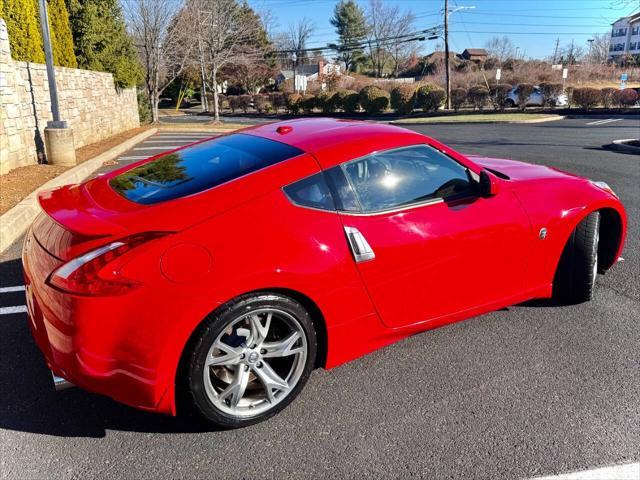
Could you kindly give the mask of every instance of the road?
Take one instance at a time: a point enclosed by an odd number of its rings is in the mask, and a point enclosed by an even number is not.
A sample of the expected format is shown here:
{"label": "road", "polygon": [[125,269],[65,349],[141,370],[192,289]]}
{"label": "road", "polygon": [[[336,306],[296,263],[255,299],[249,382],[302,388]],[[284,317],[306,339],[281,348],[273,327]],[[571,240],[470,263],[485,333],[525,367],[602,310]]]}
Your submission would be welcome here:
{"label": "road", "polygon": [[[29,334],[24,313],[0,315],[0,478],[156,477],[285,478],[421,477],[426,478],[530,478],[621,465],[612,475],[640,478],[640,380],[640,292],[639,277],[640,157],[602,149],[613,139],[637,137],[640,125],[638,116],[589,125],[593,118],[524,125],[433,125],[412,127],[465,152],[517,159],[554,166],[609,183],[625,203],[630,216],[625,262],[598,279],[597,299],[587,304],[563,308],[548,302],[530,302],[415,336],[330,371],[316,370],[299,398],[283,412],[266,423],[235,431],[211,431],[194,419],[177,419],[141,412],[79,389],[54,393],[48,371]],[[24,292],[6,289],[22,285],[18,243],[0,257],[0,308],[24,305]],[[135,157],[155,153],[150,147],[178,145],[193,138],[165,134],[153,137],[122,157]]]}

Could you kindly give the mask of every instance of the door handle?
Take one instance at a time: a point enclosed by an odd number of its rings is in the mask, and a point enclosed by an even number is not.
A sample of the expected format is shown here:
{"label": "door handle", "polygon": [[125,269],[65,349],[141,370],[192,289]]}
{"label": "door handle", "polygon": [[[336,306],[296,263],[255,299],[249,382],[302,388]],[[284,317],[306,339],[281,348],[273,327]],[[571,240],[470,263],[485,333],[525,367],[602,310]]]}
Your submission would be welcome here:
{"label": "door handle", "polygon": [[344,228],[347,239],[355,261],[358,263],[374,259],[375,258],[375,254],[366,239],[358,229],[354,227],[345,226]]}

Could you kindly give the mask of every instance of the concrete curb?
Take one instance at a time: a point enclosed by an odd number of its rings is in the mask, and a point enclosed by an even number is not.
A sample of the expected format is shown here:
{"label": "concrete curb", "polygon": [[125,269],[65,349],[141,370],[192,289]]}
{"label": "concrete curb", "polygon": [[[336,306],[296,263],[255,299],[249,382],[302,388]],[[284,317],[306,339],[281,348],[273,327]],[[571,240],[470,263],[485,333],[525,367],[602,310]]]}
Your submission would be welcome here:
{"label": "concrete curb", "polygon": [[567,118],[566,116],[559,115],[557,116],[551,116],[537,119],[521,120],[502,120],[498,119],[494,120],[472,121],[446,121],[443,116],[443,120],[427,122],[397,121],[397,120],[386,122],[398,126],[409,125],[440,125],[445,124],[450,125],[479,124],[486,124],[490,125],[495,124],[526,124],[541,123],[557,121]]}
{"label": "concrete curb", "polygon": [[7,212],[0,216],[0,253],[7,248],[26,231],[40,211],[37,196],[40,191],[46,190],[69,184],[81,182],[99,168],[107,161],[112,160],[158,131],[155,127],[141,133],[129,139],[101,154],[70,169],[39,187]]}
{"label": "concrete curb", "polygon": [[610,149],[627,153],[632,153],[640,155],[640,147],[633,146],[626,143],[633,140],[639,140],[637,139],[621,139],[619,140],[615,140],[608,146]]}

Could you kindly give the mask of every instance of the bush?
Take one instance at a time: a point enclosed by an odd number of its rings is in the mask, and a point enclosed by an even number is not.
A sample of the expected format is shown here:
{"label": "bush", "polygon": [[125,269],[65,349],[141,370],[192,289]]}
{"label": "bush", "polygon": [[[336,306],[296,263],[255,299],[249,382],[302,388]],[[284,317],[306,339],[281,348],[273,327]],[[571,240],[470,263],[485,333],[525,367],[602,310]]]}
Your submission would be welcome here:
{"label": "bush", "polygon": [[365,87],[360,90],[359,95],[360,104],[367,114],[377,114],[382,112],[388,108],[389,104],[389,93],[376,86],[371,85]]}
{"label": "bush", "polygon": [[342,108],[344,112],[350,113],[354,113],[359,111],[360,105],[360,94],[352,90],[344,90],[338,92],[337,95],[339,99],[340,108]]}
{"label": "bush", "polygon": [[552,107],[555,107],[558,96],[562,95],[563,89],[563,85],[560,83],[552,83],[543,82],[539,86],[541,92],[543,96],[544,105]]}
{"label": "bush", "polygon": [[285,96],[285,106],[287,111],[291,114],[298,114],[300,110],[301,106],[302,96],[297,93],[290,93]]}
{"label": "bush", "polygon": [[476,109],[482,110],[487,102],[490,92],[485,86],[477,85],[470,88],[468,92],[468,99],[473,105],[475,110]]}
{"label": "bush", "polygon": [[416,106],[424,111],[436,111],[444,103],[446,96],[444,89],[434,84],[426,84],[419,87],[416,92]]}
{"label": "bush", "polygon": [[253,98],[249,95],[239,95],[238,97],[237,95],[238,108],[242,109],[242,111],[246,114],[251,105]]}
{"label": "bush", "polygon": [[254,107],[258,113],[269,113],[267,112],[273,109],[270,103],[268,96],[264,95],[254,95],[253,98]]}
{"label": "bush", "polygon": [[603,88],[600,90],[601,94],[601,102],[605,108],[609,108],[613,106],[616,102],[616,93],[620,90],[613,88]]}
{"label": "bush", "polygon": [[[228,99],[229,108],[231,109],[232,113],[236,113],[234,112],[242,107],[241,106],[240,96],[235,95],[233,96],[229,96]],[[212,102],[213,104],[213,99]]]}
{"label": "bush", "polygon": [[273,107],[276,113],[277,113],[279,109],[284,107],[285,105],[285,97],[283,93],[279,92],[273,92],[269,94],[269,101]]}
{"label": "bush", "polygon": [[336,102],[332,99],[336,94],[332,92],[324,91],[320,91],[316,96],[316,103],[317,107],[321,109],[323,113],[330,113],[334,112],[337,108]]}
{"label": "bush", "polygon": [[632,106],[638,101],[638,93],[633,89],[628,88],[621,90],[617,90],[615,96],[615,101],[617,105],[621,108]]}
{"label": "bush", "polygon": [[495,108],[501,111],[507,106],[508,95],[512,88],[512,85],[504,83],[496,85],[490,90],[491,99],[494,104]]}
{"label": "bush", "polygon": [[396,87],[391,91],[390,100],[391,107],[400,115],[405,115],[409,114],[413,111],[415,104],[415,87],[410,84],[404,84]]}
{"label": "bush", "polygon": [[305,113],[312,113],[314,109],[317,105],[318,104],[316,96],[309,94],[304,94],[301,99],[300,104],[301,108],[303,109]]}
{"label": "bush", "polygon": [[150,103],[146,94],[141,91],[140,90],[137,94],[139,120],[141,124],[146,124],[152,122],[152,112]]}
{"label": "bush", "polygon": [[455,88],[451,90],[451,104],[455,111],[457,112],[460,108],[465,102],[467,98],[468,93],[466,89],[462,88]]}
{"label": "bush", "polygon": [[601,95],[600,90],[594,88],[587,87],[583,88],[576,88],[573,90],[573,94],[572,98],[573,102],[582,108],[588,110],[595,106],[599,103],[601,99]]}
{"label": "bush", "polygon": [[517,92],[518,101],[517,103],[521,110],[525,110],[527,102],[529,98],[534,91],[534,85],[527,83],[520,83],[518,86],[518,94]]}

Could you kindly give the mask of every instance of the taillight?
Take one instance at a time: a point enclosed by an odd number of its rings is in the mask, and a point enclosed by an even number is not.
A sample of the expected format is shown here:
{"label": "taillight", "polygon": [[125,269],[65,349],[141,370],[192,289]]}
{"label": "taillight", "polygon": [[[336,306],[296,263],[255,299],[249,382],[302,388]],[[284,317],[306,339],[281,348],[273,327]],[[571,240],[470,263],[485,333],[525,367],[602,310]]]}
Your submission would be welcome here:
{"label": "taillight", "polygon": [[124,293],[136,287],[140,282],[123,277],[119,271],[109,267],[112,262],[131,250],[143,244],[168,234],[168,232],[146,232],[127,237],[113,242],[83,254],[71,260],[57,268],[48,279],[48,283],[55,288],[78,295],[115,295]]}

